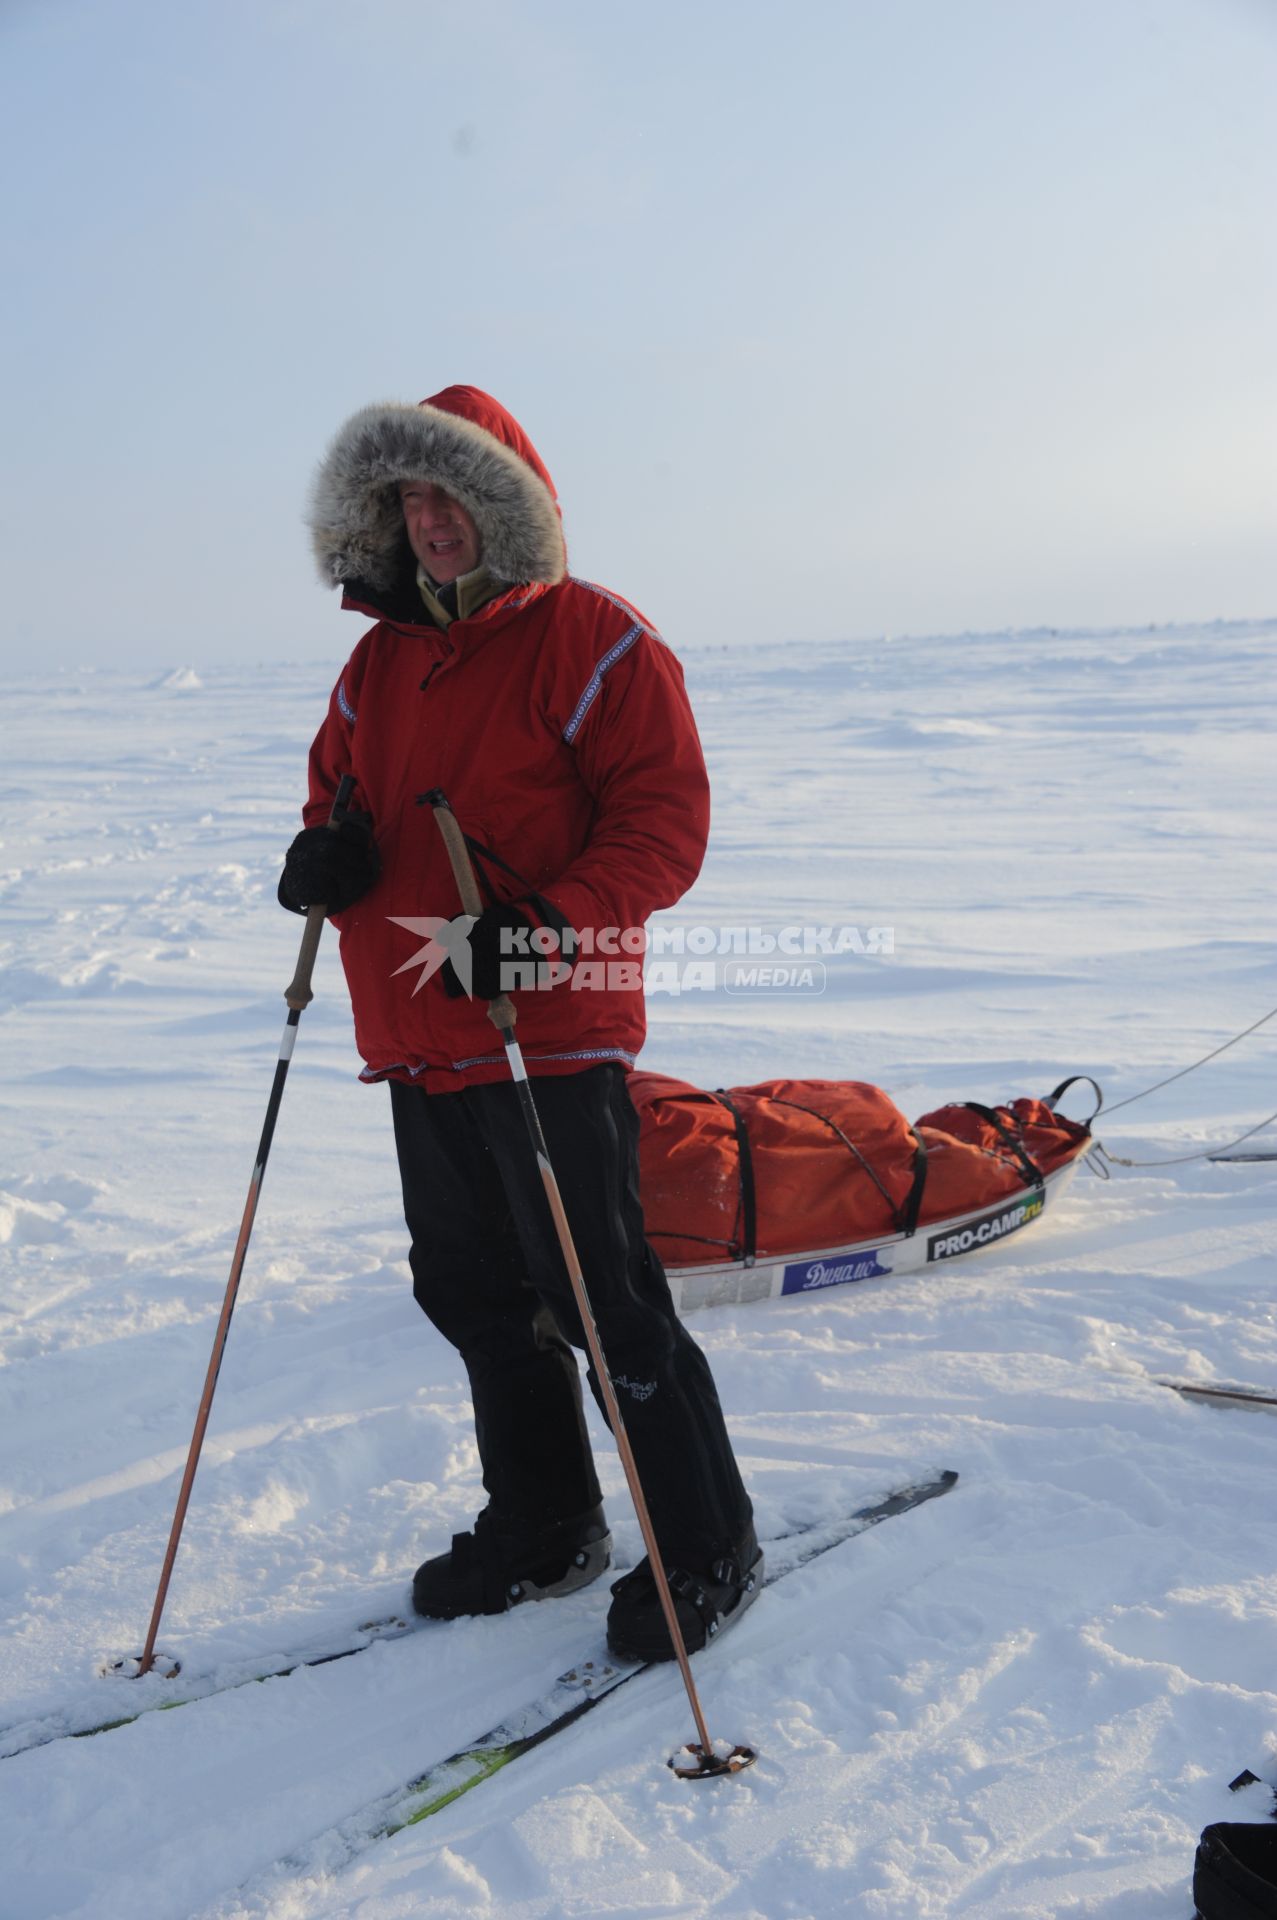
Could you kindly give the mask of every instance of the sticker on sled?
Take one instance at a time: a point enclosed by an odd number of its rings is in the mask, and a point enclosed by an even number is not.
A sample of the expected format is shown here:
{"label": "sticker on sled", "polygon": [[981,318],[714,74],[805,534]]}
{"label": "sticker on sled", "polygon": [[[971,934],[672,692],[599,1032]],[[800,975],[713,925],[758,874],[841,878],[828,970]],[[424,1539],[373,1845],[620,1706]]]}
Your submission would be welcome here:
{"label": "sticker on sled", "polygon": [[1043,1193],[1039,1191],[1026,1195],[1009,1205],[993,1210],[964,1225],[930,1237],[927,1246],[927,1263],[959,1255],[977,1246],[987,1246],[1027,1225],[1042,1212],[1045,1202]]}

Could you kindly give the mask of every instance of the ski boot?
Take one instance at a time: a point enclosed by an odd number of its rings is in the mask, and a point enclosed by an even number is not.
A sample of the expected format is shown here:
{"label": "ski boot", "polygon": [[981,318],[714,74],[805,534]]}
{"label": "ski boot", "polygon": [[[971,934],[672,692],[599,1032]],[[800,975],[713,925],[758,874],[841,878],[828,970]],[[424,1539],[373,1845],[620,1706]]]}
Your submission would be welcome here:
{"label": "ski boot", "polygon": [[413,1607],[423,1617],[449,1619],[470,1615],[498,1614],[524,1602],[566,1595],[597,1579],[611,1563],[611,1538],[601,1504],[586,1512],[530,1529],[527,1523],[511,1524],[493,1519],[489,1508],[480,1513],[472,1531],[454,1536],[450,1551],[425,1562],[413,1577]]}
{"label": "ski boot", "polygon": [[[666,1569],[676,1613],[688,1654],[699,1651],[742,1616],[762,1586],[764,1560],[752,1524],[735,1554],[716,1560],[707,1571],[689,1572],[676,1567]],[[607,1641],[610,1649],[620,1660],[644,1663],[674,1659],[675,1652],[649,1561],[646,1557],[633,1570],[614,1583],[607,1623]]]}

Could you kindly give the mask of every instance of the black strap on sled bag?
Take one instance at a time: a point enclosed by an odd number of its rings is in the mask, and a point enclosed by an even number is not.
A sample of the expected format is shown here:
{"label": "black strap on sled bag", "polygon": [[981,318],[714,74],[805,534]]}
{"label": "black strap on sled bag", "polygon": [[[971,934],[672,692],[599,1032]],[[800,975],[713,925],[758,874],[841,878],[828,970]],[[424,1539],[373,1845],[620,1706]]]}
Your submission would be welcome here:
{"label": "black strap on sled bag", "polygon": [[1090,1086],[1096,1097],[1096,1105],[1090,1116],[1084,1121],[1073,1123],[1080,1125],[1089,1133],[1103,1105],[1103,1093],[1097,1082],[1089,1075],[1079,1073],[1068,1077],[1057,1085],[1045,1098],[1045,1104],[1054,1111],[1063,1094],[1076,1084],[1084,1083]]}
{"label": "black strap on sled bag", "polygon": [[738,1155],[738,1169],[740,1189],[740,1203],[738,1215],[742,1226],[741,1243],[732,1248],[732,1258],[742,1258],[747,1268],[755,1265],[757,1249],[757,1219],[756,1196],[752,1151],[747,1128],[739,1108],[724,1089],[718,1089],[707,1097],[726,1109],[732,1119]]}
{"label": "black strap on sled bag", "polygon": [[771,1095],[772,1102],[807,1114],[821,1123],[838,1138],[868,1175],[893,1214],[895,1232],[911,1237],[916,1231],[928,1170],[927,1150],[924,1142],[913,1126],[908,1129],[914,1145],[912,1188],[903,1205],[897,1206],[883,1182],[865,1155],[834,1120],[817,1109],[780,1096]]}
{"label": "black strap on sled bag", "polygon": [[966,1101],[961,1104],[992,1126],[1016,1162],[1026,1185],[1041,1188],[1045,1182],[1045,1175],[1029,1153],[1023,1141],[996,1110],[976,1101]]}
{"label": "black strap on sled bag", "polygon": [[1205,1827],[1196,1854],[1193,1878],[1193,1896],[1199,1920],[1277,1920],[1277,1823],[1245,1823],[1223,1822]]}
{"label": "black strap on sled bag", "polygon": [[681,1229],[668,1231],[648,1228],[648,1237],[654,1240],[673,1239],[693,1241],[720,1249],[732,1261],[742,1261],[748,1268],[756,1264],[757,1246],[757,1213],[753,1158],[748,1134],[740,1109],[723,1090],[712,1091],[681,1089],[673,1098],[675,1102],[696,1102],[718,1105],[725,1109],[731,1118],[738,1158],[739,1195],[734,1224],[738,1230],[732,1240],[724,1241]]}

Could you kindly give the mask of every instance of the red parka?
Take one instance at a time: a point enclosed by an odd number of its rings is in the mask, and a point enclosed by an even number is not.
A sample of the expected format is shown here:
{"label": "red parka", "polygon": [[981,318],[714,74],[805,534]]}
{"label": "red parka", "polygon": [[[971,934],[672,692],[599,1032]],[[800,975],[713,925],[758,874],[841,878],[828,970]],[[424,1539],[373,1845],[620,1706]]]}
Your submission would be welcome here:
{"label": "red parka", "polygon": [[[319,472],[312,503],[311,528],[325,578],[343,588],[343,605],[376,616],[338,681],[311,754],[307,825],[325,821],[339,777],[349,771],[358,782],[353,804],[370,813],[383,868],[377,884],[337,920],[365,1079],[395,1078],[438,1091],[506,1076],[505,1056],[482,1002],[447,997],[438,971],[423,980],[425,933],[401,922],[459,914],[461,905],[443,844],[424,794],[442,788],[466,833],[496,856],[483,864],[493,898],[524,901],[532,892],[552,909],[527,908],[535,922],[560,915],[585,941],[570,980],[514,994],[520,1043],[532,1074],[572,1072],[606,1060],[631,1066],[645,1035],[644,1003],[631,931],[686,892],[700,869],[708,830],[708,781],[678,662],[632,605],[598,586],[567,577],[558,509],[548,473],[518,423],[488,395],[455,386],[420,406],[369,407],[341,429]],[[468,509],[480,531],[483,561],[498,589],[478,611],[443,628],[433,623],[421,596],[398,502],[398,482],[433,481]]]}

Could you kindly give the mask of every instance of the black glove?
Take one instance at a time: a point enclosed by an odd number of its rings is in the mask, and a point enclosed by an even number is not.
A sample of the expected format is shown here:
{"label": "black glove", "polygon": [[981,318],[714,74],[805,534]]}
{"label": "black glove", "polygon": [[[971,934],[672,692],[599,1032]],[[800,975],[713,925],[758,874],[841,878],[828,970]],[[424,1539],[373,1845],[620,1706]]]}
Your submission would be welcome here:
{"label": "black glove", "polygon": [[323,904],[330,914],[342,912],[364,894],[380,876],[381,863],[368,816],[349,813],[338,828],[315,826],[303,829],[290,845],[277,891],[280,904],[292,912],[305,913],[313,904]]}
{"label": "black glove", "polygon": [[[516,906],[504,903],[486,907],[467,935],[471,958],[470,992],[474,998],[491,1002],[503,991],[501,974],[503,966],[521,963],[526,966],[540,957],[509,940],[508,935],[532,928],[533,921]],[[449,959],[440,971],[445,990],[451,998],[459,998],[467,991]]]}

